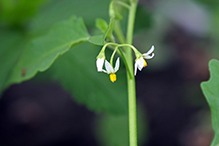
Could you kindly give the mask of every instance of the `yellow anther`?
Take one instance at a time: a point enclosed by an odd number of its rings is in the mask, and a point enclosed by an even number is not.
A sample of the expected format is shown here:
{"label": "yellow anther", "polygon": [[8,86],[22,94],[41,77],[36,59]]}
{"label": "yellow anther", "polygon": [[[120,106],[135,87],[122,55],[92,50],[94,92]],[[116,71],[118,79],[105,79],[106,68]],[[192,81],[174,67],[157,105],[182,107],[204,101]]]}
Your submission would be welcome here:
{"label": "yellow anther", "polygon": [[116,80],[116,74],[115,73],[111,73],[110,76],[110,80],[113,82],[117,81]]}
{"label": "yellow anther", "polygon": [[147,61],[146,63],[145,59],[143,59],[144,61],[144,66],[142,67],[146,67],[147,65]]}

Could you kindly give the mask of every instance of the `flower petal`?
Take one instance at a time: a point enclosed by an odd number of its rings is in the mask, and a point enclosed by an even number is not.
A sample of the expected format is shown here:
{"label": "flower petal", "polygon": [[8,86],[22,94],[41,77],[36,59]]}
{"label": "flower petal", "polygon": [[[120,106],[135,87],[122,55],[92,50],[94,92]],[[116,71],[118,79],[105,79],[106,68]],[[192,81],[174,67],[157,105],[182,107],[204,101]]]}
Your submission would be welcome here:
{"label": "flower petal", "polygon": [[144,66],[144,61],[143,57],[141,57],[136,61],[138,69],[141,71]]}
{"label": "flower petal", "polygon": [[152,59],[153,58],[155,54],[153,52],[151,55],[145,54],[143,54],[144,58],[147,59]]}
{"label": "flower petal", "polygon": [[120,64],[119,56],[116,61],[115,68],[115,70],[113,71],[117,72],[119,68]]}
{"label": "flower petal", "polygon": [[134,74],[136,77],[137,71],[137,63],[135,61],[135,67]]}
{"label": "flower petal", "polygon": [[107,73],[107,71],[103,69],[102,68],[102,72]]}
{"label": "flower petal", "polygon": [[98,58],[96,61],[96,65],[98,73],[99,72],[101,72],[103,67],[104,62],[104,58]]}
{"label": "flower petal", "polygon": [[111,74],[109,73],[114,73],[114,70],[111,64],[106,60],[105,59],[105,63],[106,73]]}
{"label": "flower petal", "polygon": [[[153,52],[155,48],[154,45],[151,48],[147,53],[145,53],[143,55],[145,59],[152,59],[154,57],[155,54]],[[151,53],[152,53],[152,54]],[[151,54],[151,55],[150,54]]]}
{"label": "flower petal", "polygon": [[155,45],[151,46],[150,50],[146,53],[144,54],[148,54],[147,55],[152,53],[153,51],[154,53],[154,46]]}
{"label": "flower petal", "polygon": [[144,66],[144,64],[145,62],[143,57],[138,58],[135,62],[135,68],[134,75],[138,74],[137,73],[137,69],[139,69],[141,71]]}

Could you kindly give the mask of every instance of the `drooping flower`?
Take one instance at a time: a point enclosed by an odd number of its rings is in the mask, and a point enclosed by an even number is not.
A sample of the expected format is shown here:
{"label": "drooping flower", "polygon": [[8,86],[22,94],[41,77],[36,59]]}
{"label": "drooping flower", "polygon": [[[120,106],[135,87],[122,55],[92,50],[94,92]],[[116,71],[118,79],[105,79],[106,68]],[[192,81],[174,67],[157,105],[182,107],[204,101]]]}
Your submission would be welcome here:
{"label": "drooping flower", "polygon": [[146,67],[147,65],[147,64],[144,58],[143,57],[139,57],[141,58],[136,59],[135,64],[135,70],[134,75],[138,74],[137,73],[137,69],[141,71],[143,67]]}
{"label": "drooping flower", "polygon": [[141,71],[143,67],[146,67],[147,65],[147,61],[146,63],[145,59],[152,59],[153,58],[155,54],[153,53],[154,49],[154,46],[152,46],[150,50],[148,52],[141,55],[137,58],[136,58],[135,62],[135,66],[134,75],[138,74],[137,73],[137,69]]}
{"label": "drooping flower", "polygon": [[113,68],[113,67],[106,59],[105,62],[105,66],[106,70],[103,69],[102,71],[108,74],[109,74],[110,78],[111,81],[114,82],[115,82],[117,78],[115,73],[118,71],[120,63],[119,58],[119,56],[116,61],[115,68]]}

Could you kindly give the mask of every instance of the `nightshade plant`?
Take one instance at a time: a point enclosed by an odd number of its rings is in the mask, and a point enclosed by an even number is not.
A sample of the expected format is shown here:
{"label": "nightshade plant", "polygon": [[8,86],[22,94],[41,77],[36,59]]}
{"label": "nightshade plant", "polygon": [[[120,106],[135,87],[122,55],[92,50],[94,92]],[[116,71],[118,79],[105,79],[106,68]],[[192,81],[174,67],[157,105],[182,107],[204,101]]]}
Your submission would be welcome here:
{"label": "nightshade plant", "polygon": [[[112,82],[116,81],[116,74],[114,74],[118,71],[119,67],[119,57],[116,62],[115,69],[113,66],[113,59],[116,52],[118,51],[118,54],[121,55],[126,67],[127,76],[128,92],[129,124],[129,137],[130,143],[129,141],[130,146],[137,146],[137,139],[136,106],[136,102],[135,83],[134,74],[135,76],[137,72],[137,68],[142,71],[142,68],[147,66],[145,59],[150,59],[154,57],[154,46],[152,46],[150,50],[146,53],[142,54],[133,46],[132,45],[133,34],[135,15],[137,4],[137,0],[130,0],[130,4],[129,5],[121,1],[111,1],[109,13],[111,19],[110,22],[109,27],[106,31],[106,38],[110,41],[105,43],[102,49],[97,57],[96,63],[97,67],[97,71],[102,72],[108,73]],[[116,16],[118,15],[115,6],[114,8],[114,4],[117,4],[123,6],[129,10],[128,22],[127,27],[127,33],[126,40],[120,29],[120,26],[118,22],[114,25],[114,21],[119,21],[117,17]],[[110,63],[106,60],[105,59],[105,50],[107,46],[109,46],[114,50],[112,54],[110,59]],[[119,44],[115,43],[113,34],[112,33],[114,30],[116,34],[118,38],[117,38],[121,44]],[[136,57],[135,62],[135,68],[133,71],[133,64],[132,51],[134,52]],[[106,70],[102,70],[103,66],[105,60],[105,66]],[[113,27],[118,27],[116,28]]]}
{"label": "nightshade plant", "polygon": [[[69,19],[59,22],[52,27],[46,23],[47,17],[53,13],[48,12],[37,19],[29,27],[28,33],[6,29],[0,29],[0,42],[1,46],[0,59],[0,93],[13,84],[22,82],[31,79],[39,72],[44,72],[44,76],[48,79],[52,79],[60,82],[63,87],[74,95],[76,101],[84,104],[90,109],[96,111],[104,111],[117,114],[126,112],[126,99],[122,98],[127,94],[122,91],[126,91],[122,77],[116,83],[117,77],[120,67],[120,60],[123,60],[126,68],[127,80],[128,102],[129,124],[129,146],[137,146],[137,136],[136,105],[135,78],[137,70],[141,70],[148,65],[145,59],[150,59],[154,57],[154,46],[146,53],[141,53],[132,45],[135,17],[138,0],[129,0],[128,2],[117,0],[112,0],[109,5],[109,14],[110,20],[108,25],[104,19],[96,19],[96,26],[101,32],[101,34],[91,36],[89,35],[82,19],[74,16]],[[18,18],[14,15],[10,15],[10,19],[5,20],[6,24],[13,26],[18,26],[21,31],[23,26],[30,17],[26,15],[22,17]],[[17,11],[25,9],[14,9],[13,5],[6,0],[0,1],[3,13],[0,18],[3,19],[8,17],[3,16],[9,14],[9,10],[12,14],[19,13]],[[122,19],[121,9],[128,10],[126,37],[123,33],[120,23]],[[85,43],[76,47],[75,46],[84,42],[88,42],[102,47],[99,53],[91,48],[92,46]],[[39,0],[34,3],[34,8],[27,5],[33,14],[44,0]],[[109,74],[109,77],[112,82],[107,83],[103,81],[105,74],[102,77],[102,72]],[[107,60],[106,49],[112,50],[112,54],[109,61]],[[18,7],[22,6],[23,2],[29,3],[29,0],[18,1]],[[96,63],[97,73],[92,66],[96,55]],[[114,56],[119,55],[114,66]],[[50,28],[49,33],[44,33],[47,28]],[[99,1],[96,3],[101,3],[105,4],[105,1]],[[61,9],[58,1],[56,6]],[[40,19],[42,24],[37,24]],[[134,51],[135,59],[132,56]],[[106,10],[104,6],[102,11]],[[68,10],[71,10],[70,5]],[[65,11],[68,8],[64,7]],[[77,85],[73,84],[74,81]],[[50,9],[45,10],[49,11]]]}

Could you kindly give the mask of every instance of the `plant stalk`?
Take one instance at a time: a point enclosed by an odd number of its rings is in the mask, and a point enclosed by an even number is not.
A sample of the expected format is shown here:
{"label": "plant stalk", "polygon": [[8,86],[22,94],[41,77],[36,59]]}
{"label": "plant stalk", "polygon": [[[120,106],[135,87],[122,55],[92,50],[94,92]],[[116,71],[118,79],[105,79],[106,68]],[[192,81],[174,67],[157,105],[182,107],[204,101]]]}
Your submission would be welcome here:
{"label": "plant stalk", "polygon": [[[132,146],[137,146],[137,123],[136,104],[136,90],[135,83],[134,72],[132,72],[133,77],[128,74],[127,75],[128,97],[128,105],[129,111],[128,109],[129,115],[129,145]],[[137,7],[137,1],[131,1],[130,4],[131,4],[130,6],[128,19],[127,34],[126,39],[126,43],[132,45],[134,26],[136,9]],[[130,48],[126,49],[125,50],[125,51],[127,59],[127,63],[129,67],[129,69],[133,71],[133,64],[132,49]]]}

